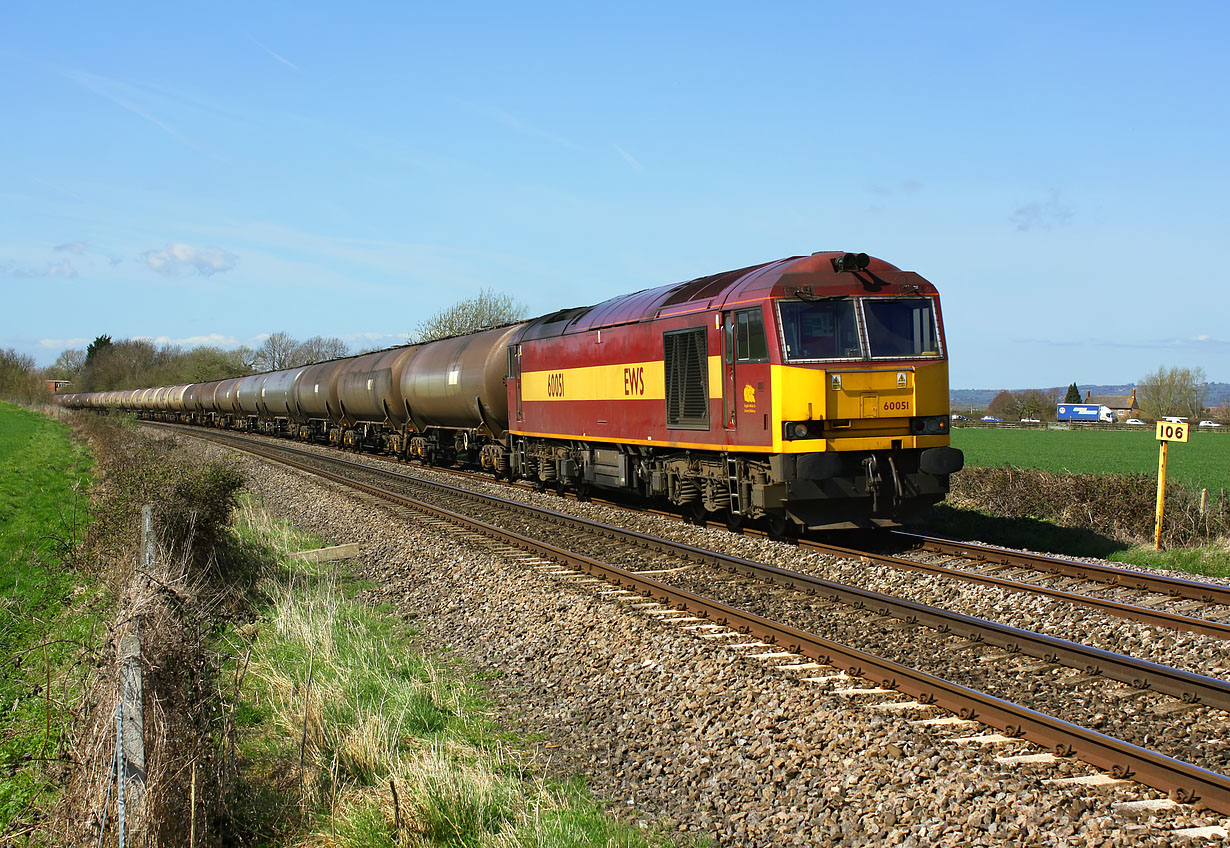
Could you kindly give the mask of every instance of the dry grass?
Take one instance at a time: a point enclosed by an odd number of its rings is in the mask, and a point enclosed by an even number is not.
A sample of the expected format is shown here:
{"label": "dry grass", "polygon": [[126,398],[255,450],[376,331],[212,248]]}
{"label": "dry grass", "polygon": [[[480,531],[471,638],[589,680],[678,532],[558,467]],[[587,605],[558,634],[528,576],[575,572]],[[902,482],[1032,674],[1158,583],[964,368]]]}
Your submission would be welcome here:
{"label": "dry grass", "polygon": [[[548,785],[530,776],[530,762],[506,743],[482,714],[486,708],[456,676],[413,650],[409,633],[399,618],[361,605],[331,567],[283,559],[258,584],[267,605],[257,624],[235,634],[233,655],[247,657],[237,713],[240,717],[239,753],[248,793],[263,800],[243,829],[244,839],[316,846],[513,846],[648,845],[641,833],[611,820],[580,790]],[[282,554],[310,546],[248,504],[238,511],[244,539],[263,541]]]}

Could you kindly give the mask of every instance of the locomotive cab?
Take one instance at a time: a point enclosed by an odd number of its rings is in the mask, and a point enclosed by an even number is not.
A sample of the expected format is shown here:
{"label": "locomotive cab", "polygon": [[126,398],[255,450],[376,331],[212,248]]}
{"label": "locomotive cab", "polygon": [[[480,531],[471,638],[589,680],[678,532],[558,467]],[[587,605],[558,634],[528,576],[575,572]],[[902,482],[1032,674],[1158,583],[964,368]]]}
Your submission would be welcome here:
{"label": "locomotive cab", "polygon": [[820,297],[807,292],[773,301],[781,361],[773,391],[778,400],[780,443],[772,460],[774,485],[783,487],[781,505],[793,520],[808,527],[877,526],[904,521],[942,499],[948,488],[948,476],[962,467],[961,453],[948,446],[949,424],[947,368],[937,295],[923,292],[925,283],[879,280],[880,291],[847,292]]}

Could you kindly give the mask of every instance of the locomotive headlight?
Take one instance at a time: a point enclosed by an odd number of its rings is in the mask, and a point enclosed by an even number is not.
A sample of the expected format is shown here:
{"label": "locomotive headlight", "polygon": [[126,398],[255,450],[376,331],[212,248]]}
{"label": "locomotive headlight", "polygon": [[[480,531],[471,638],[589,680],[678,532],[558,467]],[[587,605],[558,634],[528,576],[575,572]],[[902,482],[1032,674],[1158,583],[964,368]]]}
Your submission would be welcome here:
{"label": "locomotive headlight", "polygon": [[784,437],[788,440],[804,439],[811,438],[820,438],[823,434],[823,426],[821,422],[815,421],[809,421],[805,422],[785,422],[783,428]]}

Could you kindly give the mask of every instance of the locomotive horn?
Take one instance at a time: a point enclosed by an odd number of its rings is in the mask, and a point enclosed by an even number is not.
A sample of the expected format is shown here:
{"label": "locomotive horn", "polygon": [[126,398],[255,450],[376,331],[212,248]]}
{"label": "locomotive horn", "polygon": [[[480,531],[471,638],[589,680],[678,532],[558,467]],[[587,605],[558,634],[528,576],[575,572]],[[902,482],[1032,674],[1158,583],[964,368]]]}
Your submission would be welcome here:
{"label": "locomotive horn", "polygon": [[849,272],[865,270],[869,266],[870,258],[867,253],[852,254],[854,253],[846,253],[837,257],[833,257],[831,261],[835,271],[840,272],[851,271]]}

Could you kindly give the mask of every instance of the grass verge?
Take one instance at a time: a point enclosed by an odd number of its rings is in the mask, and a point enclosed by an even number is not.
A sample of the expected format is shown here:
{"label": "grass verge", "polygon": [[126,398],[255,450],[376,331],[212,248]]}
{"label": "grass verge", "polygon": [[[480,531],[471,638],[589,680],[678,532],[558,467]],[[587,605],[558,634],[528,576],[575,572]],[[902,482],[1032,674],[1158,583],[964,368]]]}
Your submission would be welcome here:
{"label": "grass verge", "polygon": [[75,701],[88,668],[82,664],[83,655],[91,649],[101,622],[96,586],[72,569],[87,517],[86,493],[91,465],[89,453],[72,441],[67,427],[57,421],[6,403],[0,403],[0,587],[0,773],[0,837],[19,835],[34,827],[53,803],[65,773],[65,735],[71,718],[68,705]]}
{"label": "grass verge", "polygon": [[235,659],[223,677],[234,681],[228,709],[234,717],[235,788],[231,811],[238,838],[248,843],[347,846],[473,846],[555,848],[596,845],[637,847],[674,843],[611,819],[579,783],[559,784],[537,776],[532,762],[516,743],[492,724],[478,689],[456,669],[415,651],[413,630],[392,610],[367,606],[355,599],[362,584],[339,576],[335,565],[316,565],[286,556],[289,552],[318,544],[271,520],[248,501],[238,512],[235,531],[246,547],[265,552],[256,621],[231,631],[224,649]]}
{"label": "grass verge", "polygon": [[1132,544],[1083,528],[1064,527],[1049,521],[1027,518],[994,516],[978,510],[941,504],[933,510],[924,531],[955,539],[981,542],[1075,557],[1092,557],[1150,568],[1182,572],[1230,581],[1230,546],[1223,542],[1155,551],[1151,545]]}

